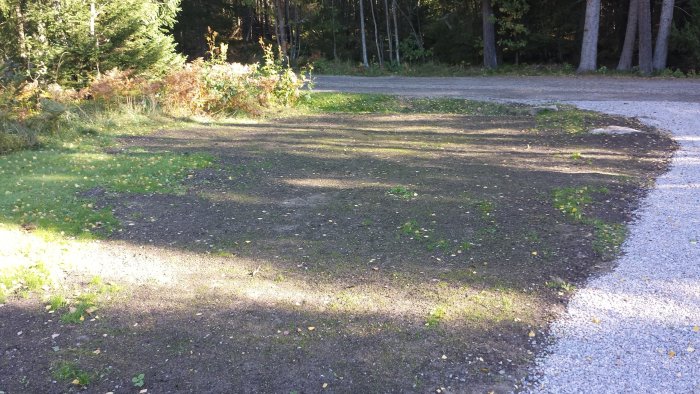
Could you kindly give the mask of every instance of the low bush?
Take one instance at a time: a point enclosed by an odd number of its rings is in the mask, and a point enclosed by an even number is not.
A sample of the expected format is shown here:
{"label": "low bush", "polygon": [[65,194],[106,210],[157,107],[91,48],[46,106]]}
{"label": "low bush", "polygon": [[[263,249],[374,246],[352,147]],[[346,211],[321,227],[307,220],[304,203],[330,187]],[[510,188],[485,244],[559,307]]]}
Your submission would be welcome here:
{"label": "low bush", "polygon": [[262,64],[245,65],[237,63],[227,63],[218,57],[206,62],[200,59],[172,70],[164,76],[151,77],[128,70],[113,69],[94,78],[90,84],[81,89],[65,88],[55,84],[43,86],[36,82],[6,78],[0,80],[0,154],[34,147],[40,144],[43,136],[54,135],[59,131],[70,134],[77,132],[90,134],[100,131],[88,125],[90,114],[97,116],[99,112],[112,113],[122,112],[152,114],[160,113],[174,117],[187,117],[195,115],[224,116],[243,114],[258,116],[270,109],[295,105],[301,96],[305,86],[310,86],[310,78],[304,73],[298,74],[285,64],[283,56],[274,54],[272,45],[265,45],[261,40],[264,56]]}

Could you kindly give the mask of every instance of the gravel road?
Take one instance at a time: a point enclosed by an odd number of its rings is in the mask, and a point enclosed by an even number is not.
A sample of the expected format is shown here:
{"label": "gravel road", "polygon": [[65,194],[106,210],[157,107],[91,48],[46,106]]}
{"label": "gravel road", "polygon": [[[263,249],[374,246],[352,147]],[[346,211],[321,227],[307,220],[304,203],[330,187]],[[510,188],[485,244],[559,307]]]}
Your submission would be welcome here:
{"label": "gravel road", "polygon": [[672,162],[671,170],[657,180],[657,185],[642,203],[615,269],[608,274],[592,279],[572,297],[566,312],[551,327],[551,343],[532,369],[530,391],[549,393],[700,393],[700,81],[579,77],[565,78],[536,77],[532,78],[390,78],[325,77],[317,79],[317,90],[325,91],[372,92],[418,96],[442,96],[504,101],[533,102],[554,101],[571,103],[585,109],[638,118],[648,124],[670,131],[681,145]]}

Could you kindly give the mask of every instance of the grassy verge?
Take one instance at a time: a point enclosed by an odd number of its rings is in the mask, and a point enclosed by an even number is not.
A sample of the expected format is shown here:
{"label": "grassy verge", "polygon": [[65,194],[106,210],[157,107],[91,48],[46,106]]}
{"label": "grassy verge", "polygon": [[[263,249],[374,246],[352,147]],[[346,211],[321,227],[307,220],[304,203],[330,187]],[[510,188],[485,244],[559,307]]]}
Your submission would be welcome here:
{"label": "grassy verge", "polygon": [[495,103],[460,99],[442,98],[409,98],[379,94],[317,93],[313,93],[300,103],[297,111],[302,113],[311,114],[334,113],[381,113],[386,114],[433,113],[460,114],[464,115],[505,116],[522,115],[527,113],[525,107]]}
{"label": "grassy verge", "polygon": [[[88,239],[104,238],[118,227],[119,223],[109,206],[97,207],[94,193],[153,194],[180,194],[185,192],[183,181],[193,171],[213,165],[214,158],[207,154],[188,154],[169,152],[150,152],[140,149],[129,149],[116,153],[108,153],[110,147],[115,145],[118,137],[142,135],[161,127],[184,127],[193,124],[123,108],[111,111],[95,109],[67,115],[59,130],[38,136],[36,149],[0,155],[0,223],[7,228],[21,228],[47,239],[63,238]],[[25,295],[50,285],[54,280],[52,273],[58,263],[50,258],[27,251],[22,261],[16,262],[11,258],[0,262],[0,304],[13,295]],[[7,244],[3,248],[10,249],[15,246]]]}

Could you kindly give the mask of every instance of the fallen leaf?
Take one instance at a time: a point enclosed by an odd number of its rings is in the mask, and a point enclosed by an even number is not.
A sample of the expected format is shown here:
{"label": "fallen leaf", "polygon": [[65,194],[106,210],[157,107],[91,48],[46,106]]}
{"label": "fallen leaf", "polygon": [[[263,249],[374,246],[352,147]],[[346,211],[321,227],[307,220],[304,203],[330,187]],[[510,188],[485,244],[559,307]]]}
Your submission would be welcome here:
{"label": "fallen leaf", "polygon": [[96,349],[97,350],[93,351],[93,354],[99,355],[101,352],[101,350],[100,349]]}
{"label": "fallen leaf", "polygon": [[324,389],[328,387],[328,383],[323,383],[322,388],[324,388]]}
{"label": "fallen leaf", "polygon": [[694,326],[692,330],[695,332],[700,332],[700,326],[696,326],[698,325]]}
{"label": "fallen leaf", "polygon": [[78,379],[75,379],[70,383],[74,385],[79,385],[80,383]]}
{"label": "fallen leaf", "polygon": [[671,349],[668,353],[669,358],[672,358],[676,356],[676,352],[672,350]]}
{"label": "fallen leaf", "polygon": [[600,324],[601,322],[600,318],[594,317],[590,320],[595,324]]}
{"label": "fallen leaf", "polygon": [[447,356],[443,354],[441,358],[444,360],[448,359],[447,358]]}
{"label": "fallen leaf", "polygon": [[530,331],[528,334],[529,338],[530,336],[531,338],[536,336],[536,333],[534,331]]}
{"label": "fallen leaf", "polygon": [[686,349],[687,351],[687,352],[691,353],[695,351],[695,349],[691,346],[690,346]]}
{"label": "fallen leaf", "polygon": [[309,331],[314,331],[315,329],[315,327],[311,326],[309,327],[308,328]]}

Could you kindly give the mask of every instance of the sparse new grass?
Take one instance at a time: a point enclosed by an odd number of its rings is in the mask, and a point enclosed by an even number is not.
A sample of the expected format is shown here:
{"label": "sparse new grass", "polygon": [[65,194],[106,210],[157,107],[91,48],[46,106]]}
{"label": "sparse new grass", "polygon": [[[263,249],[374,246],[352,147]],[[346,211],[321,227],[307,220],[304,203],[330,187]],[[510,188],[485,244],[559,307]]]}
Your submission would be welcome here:
{"label": "sparse new grass", "polygon": [[[283,387],[310,393],[323,387],[360,392],[415,391],[414,380],[425,392],[449,385],[456,391],[487,391],[504,381],[513,385],[534,351],[529,333],[538,336],[566,294],[601,261],[590,242],[582,242],[596,226],[586,218],[619,224],[638,191],[614,186],[620,178],[607,175],[612,167],[629,176],[626,185],[635,185],[650,172],[637,158],[643,155],[663,162],[671,145],[661,137],[641,136],[633,144],[581,134],[574,137],[555,129],[538,132],[535,118],[527,113],[486,118],[486,110],[467,109],[466,115],[438,116],[399,112],[429,107],[454,111],[440,101],[406,107],[401,99],[377,98],[366,107],[390,108],[397,116],[346,114],[260,119],[253,124],[232,123],[220,129],[170,130],[144,140],[150,148],[132,148],[107,155],[127,160],[157,156],[151,150],[171,158],[194,156],[193,145],[210,164],[209,155],[220,157],[221,171],[197,171],[199,161],[174,162],[183,172],[151,174],[151,179],[170,178],[165,182],[146,182],[118,190],[120,171],[91,170],[100,181],[67,180],[74,198],[95,208],[114,203],[115,218],[137,222],[111,234],[120,241],[99,243],[121,257],[104,262],[139,278],[121,283],[130,297],[110,298],[109,286],[99,277],[86,284],[75,275],[36,308],[54,312],[15,320],[14,308],[1,308],[5,337],[15,341],[19,330],[38,338],[52,338],[62,350],[48,351],[46,341],[37,343],[13,359],[17,368],[0,371],[1,381],[16,382],[19,368],[29,368],[48,352],[57,362],[72,361],[57,380],[104,392],[140,384],[143,372],[149,392],[172,392],[187,387],[237,387],[273,391]],[[31,192],[28,179],[40,171],[28,156],[12,156],[14,176],[1,175]],[[55,147],[65,153],[91,156],[79,162],[89,164],[114,142],[108,138],[98,148]],[[335,109],[348,112],[361,95],[329,96]],[[588,155],[572,172],[561,152],[580,151]],[[26,388],[10,383],[9,391],[39,391],[49,383],[37,381]],[[257,370],[257,381],[229,365],[247,365]],[[602,251],[616,233],[600,228]],[[120,259],[137,255],[148,258],[149,267]],[[611,200],[608,215],[598,210],[601,197]],[[183,196],[182,180],[192,174],[191,186]],[[107,369],[109,380],[89,372]],[[556,190],[557,205],[543,191]],[[582,211],[582,220],[575,219],[572,207]],[[575,182],[594,186],[565,188]],[[108,197],[87,198],[104,190]],[[15,228],[23,222],[4,219]],[[88,343],[76,338],[89,335]]]}
{"label": "sparse new grass", "polygon": [[38,262],[27,266],[17,266],[3,267],[0,263],[0,304],[5,303],[8,297],[17,294],[25,296],[34,291],[38,290],[52,282],[50,271],[48,270],[43,262]]}
{"label": "sparse new grass", "polygon": [[592,226],[594,237],[592,244],[593,250],[599,255],[607,259],[616,255],[625,239],[626,231],[624,225],[617,223],[608,223],[601,219],[588,217],[585,211],[594,201],[593,194],[606,195],[610,192],[607,188],[603,187],[596,188],[587,186],[576,188],[558,188],[553,191],[553,198],[554,206],[568,217],[570,220]]}
{"label": "sparse new grass", "polygon": [[601,115],[593,112],[579,110],[572,107],[563,106],[557,111],[553,111],[549,110],[540,112],[536,116],[537,128],[542,131],[553,131],[573,135],[579,135],[588,132],[596,122],[601,119]]}
{"label": "sparse new grass", "polygon": [[58,361],[52,368],[52,375],[54,379],[78,386],[86,386],[90,384],[93,379],[93,374],[81,369],[76,363],[63,361]]}
{"label": "sparse new grass", "polygon": [[387,190],[387,194],[391,196],[406,200],[409,200],[413,198],[418,196],[418,194],[404,186],[397,186]]}

